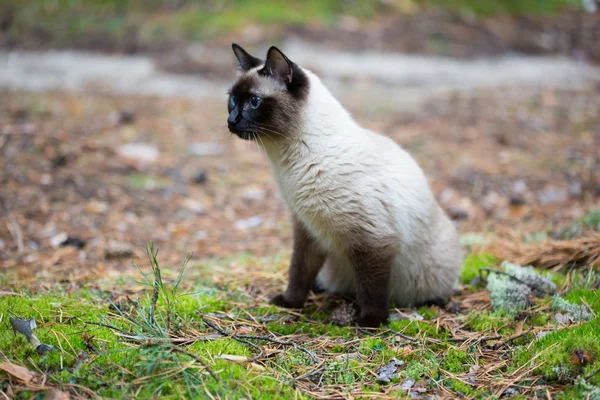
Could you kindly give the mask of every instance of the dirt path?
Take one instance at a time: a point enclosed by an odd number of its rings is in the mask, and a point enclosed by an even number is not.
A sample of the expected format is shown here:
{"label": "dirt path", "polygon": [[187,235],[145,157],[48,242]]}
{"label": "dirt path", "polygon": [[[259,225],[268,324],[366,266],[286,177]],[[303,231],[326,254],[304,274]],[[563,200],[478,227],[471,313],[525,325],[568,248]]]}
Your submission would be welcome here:
{"label": "dirt path", "polygon": [[[360,93],[365,106],[377,98],[377,103],[390,102],[396,111],[415,110],[429,99],[459,90],[464,91],[503,86],[571,88],[583,88],[592,81],[600,81],[600,68],[564,58],[518,56],[469,60],[438,57],[368,52],[355,53],[320,48],[297,41],[291,41],[282,46],[292,59],[319,74],[334,93],[343,99],[356,100],[356,93]],[[132,95],[148,95],[164,97],[182,97],[196,99],[216,97],[221,98],[226,87],[231,83],[227,80],[216,80],[197,75],[177,75],[161,72],[150,58],[142,56],[115,56],[68,51],[30,52],[0,53],[0,87],[16,90],[44,91],[51,90],[79,91],[92,89],[99,92]],[[191,56],[199,59],[211,57],[211,68],[221,71],[231,69],[232,57],[228,49],[210,52],[197,46],[189,49]]]}

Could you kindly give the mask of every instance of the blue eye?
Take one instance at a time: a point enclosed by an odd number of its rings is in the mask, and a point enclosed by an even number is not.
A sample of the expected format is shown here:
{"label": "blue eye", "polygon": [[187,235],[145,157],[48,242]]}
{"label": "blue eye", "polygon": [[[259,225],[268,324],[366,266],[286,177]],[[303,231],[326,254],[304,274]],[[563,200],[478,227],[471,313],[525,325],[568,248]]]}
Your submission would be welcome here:
{"label": "blue eye", "polygon": [[249,104],[252,109],[256,109],[260,106],[261,102],[261,98],[256,96],[252,96],[250,99]]}
{"label": "blue eye", "polygon": [[230,95],[229,100],[229,104],[230,102],[231,107],[235,107],[236,103],[235,98],[233,95]]}

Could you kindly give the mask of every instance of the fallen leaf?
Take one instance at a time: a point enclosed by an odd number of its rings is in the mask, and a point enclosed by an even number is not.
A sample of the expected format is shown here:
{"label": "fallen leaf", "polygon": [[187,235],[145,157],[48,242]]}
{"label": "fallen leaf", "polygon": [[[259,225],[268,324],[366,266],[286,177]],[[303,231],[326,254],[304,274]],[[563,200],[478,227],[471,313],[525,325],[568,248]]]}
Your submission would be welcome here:
{"label": "fallen leaf", "polygon": [[34,374],[25,367],[13,364],[9,362],[2,362],[0,365],[0,369],[6,372],[17,379],[27,384],[34,378]]}
{"label": "fallen leaf", "polygon": [[521,334],[523,331],[523,321],[519,321],[516,325],[514,334],[515,336]]}
{"label": "fallen leaf", "polygon": [[376,381],[381,382],[388,383],[394,378],[397,367],[401,366],[405,363],[403,361],[399,361],[394,358],[391,362],[381,368],[377,372],[377,376]]}
{"label": "fallen leaf", "polygon": [[44,398],[46,400],[70,400],[70,396],[69,393],[54,389],[48,392]]}

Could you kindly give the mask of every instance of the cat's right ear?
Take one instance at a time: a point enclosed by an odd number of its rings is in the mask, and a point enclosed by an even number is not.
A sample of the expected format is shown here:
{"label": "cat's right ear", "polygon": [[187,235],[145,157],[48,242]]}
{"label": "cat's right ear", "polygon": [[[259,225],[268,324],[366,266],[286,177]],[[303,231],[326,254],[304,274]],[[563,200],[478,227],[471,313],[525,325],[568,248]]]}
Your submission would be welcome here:
{"label": "cat's right ear", "polygon": [[263,62],[261,59],[254,57],[247,52],[240,46],[235,43],[232,43],[232,49],[237,59],[242,70],[247,71],[251,69],[259,66],[263,64]]}

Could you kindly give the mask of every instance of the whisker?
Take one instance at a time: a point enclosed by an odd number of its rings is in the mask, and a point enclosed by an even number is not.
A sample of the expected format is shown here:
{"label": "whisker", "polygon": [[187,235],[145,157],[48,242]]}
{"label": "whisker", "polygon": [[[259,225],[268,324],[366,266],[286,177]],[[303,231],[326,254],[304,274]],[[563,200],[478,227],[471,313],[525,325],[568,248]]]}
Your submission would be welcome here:
{"label": "whisker", "polygon": [[[270,136],[268,132],[260,129],[259,127],[259,131],[262,135],[263,134],[269,138],[272,142],[278,149],[279,150],[281,150],[281,147],[276,143],[278,142],[274,141],[272,136]],[[264,147],[264,143],[263,141],[263,145]],[[265,147],[265,151],[266,153],[266,149]]]}
{"label": "whisker", "polygon": [[266,128],[268,127],[261,126],[260,128],[268,131],[278,135],[285,138],[286,139],[291,141],[291,138],[286,135],[285,135],[280,132],[276,131],[272,129]]}

